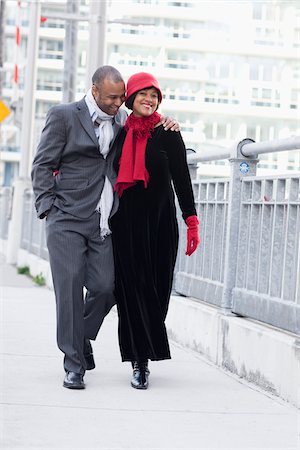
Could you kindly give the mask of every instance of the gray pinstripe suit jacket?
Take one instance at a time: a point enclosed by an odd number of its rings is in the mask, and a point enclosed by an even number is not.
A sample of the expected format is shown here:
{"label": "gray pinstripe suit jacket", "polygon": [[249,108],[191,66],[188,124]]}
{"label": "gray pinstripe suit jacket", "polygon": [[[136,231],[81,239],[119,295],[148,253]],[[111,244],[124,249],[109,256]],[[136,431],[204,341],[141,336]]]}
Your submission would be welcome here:
{"label": "gray pinstripe suit jacket", "polygon": [[[33,188],[36,199],[36,208],[38,217],[43,219],[45,211],[49,210],[53,205],[66,212],[80,218],[87,218],[93,214],[103,188],[106,174],[114,186],[116,176],[112,167],[113,155],[111,150],[105,161],[99,151],[99,146],[92,121],[85,100],[77,102],[55,106],[49,110],[46,121],[32,166],[32,180]],[[114,138],[110,146],[111,147],[120,129],[124,123],[127,115],[124,110],[119,110],[113,125],[114,131]],[[118,206],[118,199],[115,193],[111,216],[115,212]],[[53,170],[59,170],[58,176],[53,176]]]}

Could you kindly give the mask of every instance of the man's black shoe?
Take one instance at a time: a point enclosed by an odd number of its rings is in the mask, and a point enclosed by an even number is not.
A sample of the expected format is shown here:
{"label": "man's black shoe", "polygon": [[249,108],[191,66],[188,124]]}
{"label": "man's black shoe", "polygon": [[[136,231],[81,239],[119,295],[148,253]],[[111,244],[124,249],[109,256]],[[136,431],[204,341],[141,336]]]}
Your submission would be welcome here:
{"label": "man's black shoe", "polygon": [[85,385],[83,380],[83,376],[84,375],[69,371],[68,371],[65,376],[63,384],[64,387],[71,389],[84,389],[85,387]]}
{"label": "man's black shoe", "polygon": [[93,350],[90,342],[89,339],[85,339],[84,342],[84,356],[86,364],[86,370],[91,370],[95,368],[95,363],[93,355]]}

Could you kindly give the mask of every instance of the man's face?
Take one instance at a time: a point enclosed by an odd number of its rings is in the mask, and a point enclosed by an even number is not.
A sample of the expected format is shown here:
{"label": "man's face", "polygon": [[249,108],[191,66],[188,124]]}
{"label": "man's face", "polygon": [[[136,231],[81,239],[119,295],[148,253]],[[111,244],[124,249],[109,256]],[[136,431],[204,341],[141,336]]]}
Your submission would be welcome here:
{"label": "man's face", "polygon": [[92,87],[92,93],[97,104],[102,111],[110,115],[116,115],[120,107],[125,100],[125,85],[123,81],[118,82],[114,82],[106,78],[100,85],[94,84]]}

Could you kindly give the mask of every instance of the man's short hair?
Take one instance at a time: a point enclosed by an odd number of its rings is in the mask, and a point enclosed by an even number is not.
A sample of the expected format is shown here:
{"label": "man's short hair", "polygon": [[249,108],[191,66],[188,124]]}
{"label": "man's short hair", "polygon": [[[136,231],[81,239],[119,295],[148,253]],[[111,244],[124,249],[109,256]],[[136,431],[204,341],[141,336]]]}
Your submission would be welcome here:
{"label": "man's short hair", "polygon": [[119,71],[115,68],[113,66],[105,65],[98,68],[93,75],[92,79],[92,83],[95,84],[102,84],[105,79],[108,79],[116,83],[119,82],[124,82],[123,78]]}

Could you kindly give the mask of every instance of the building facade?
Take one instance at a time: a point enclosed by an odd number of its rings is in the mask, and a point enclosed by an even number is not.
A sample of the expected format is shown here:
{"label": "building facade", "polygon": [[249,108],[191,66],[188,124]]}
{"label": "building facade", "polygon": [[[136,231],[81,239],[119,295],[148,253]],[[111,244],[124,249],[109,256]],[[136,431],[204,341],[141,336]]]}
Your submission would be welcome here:
{"label": "building facade", "polygon": [[[148,71],[156,75],[160,82],[164,95],[161,111],[179,120],[186,146],[199,152],[203,149],[219,146],[228,148],[235,141],[248,137],[256,141],[270,140],[300,134],[300,3],[292,0],[246,1],[238,2],[229,0],[213,1],[109,0],[107,4],[107,17],[105,51],[105,62],[118,68],[126,80],[133,72]],[[62,101],[64,63],[63,58],[66,22],[64,18],[67,2],[48,1],[42,3],[42,15],[47,19],[40,25],[38,71],[36,98],[36,140],[39,135],[46,113],[50,106]],[[20,118],[10,117],[1,127],[1,153],[6,163],[6,173],[2,171],[2,178],[5,182],[16,174],[20,133]],[[12,73],[16,56],[15,41],[16,1],[6,1],[6,59],[3,98],[9,105],[14,96]],[[82,98],[86,89],[86,71],[89,31],[89,21],[80,21],[78,25],[77,68],[76,74],[77,98]],[[271,171],[300,170],[299,150],[278,154],[262,155],[259,168]],[[28,13],[27,2],[21,2],[21,47],[18,57],[20,76],[18,96],[21,100],[23,93],[28,29]],[[208,163],[201,167],[203,173],[223,175],[228,172],[227,161],[220,161],[212,165]],[[79,13],[89,15],[90,6],[88,0],[80,0]],[[53,13],[59,13],[61,18],[50,18]]]}

